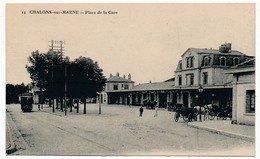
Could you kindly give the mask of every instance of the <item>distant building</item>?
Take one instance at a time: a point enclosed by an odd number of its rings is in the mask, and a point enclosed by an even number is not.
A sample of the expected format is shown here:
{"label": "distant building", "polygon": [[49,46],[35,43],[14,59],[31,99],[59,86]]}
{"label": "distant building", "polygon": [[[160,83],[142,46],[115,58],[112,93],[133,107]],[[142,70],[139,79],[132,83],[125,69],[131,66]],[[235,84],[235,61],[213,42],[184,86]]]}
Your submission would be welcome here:
{"label": "distant building", "polygon": [[32,93],[33,97],[33,103],[36,104],[40,104],[41,98],[40,100],[41,96],[40,88],[35,85],[34,83],[30,83],[29,86],[29,93]]}
{"label": "distant building", "polygon": [[116,101],[117,100],[123,100],[123,98],[118,99],[111,94],[110,93],[109,99],[107,92],[120,91],[130,90],[133,89],[134,85],[134,81],[131,80],[131,75],[130,73],[126,79],[126,77],[125,75],[122,77],[121,78],[118,72],[114,77],[111,73],[110,75],[111,76],[107,79],[105,87],[105,91],[101,92],[101,103],[112,103]]}
{"label": "distant building", "polygon": [[236,124],[240,124],[255,125],[255,59],[250,59],[240,64],[230,68],[230,69],[225,72],[228,74],[232,74],[233,76],[233,96],[232,117],[232,123]]}

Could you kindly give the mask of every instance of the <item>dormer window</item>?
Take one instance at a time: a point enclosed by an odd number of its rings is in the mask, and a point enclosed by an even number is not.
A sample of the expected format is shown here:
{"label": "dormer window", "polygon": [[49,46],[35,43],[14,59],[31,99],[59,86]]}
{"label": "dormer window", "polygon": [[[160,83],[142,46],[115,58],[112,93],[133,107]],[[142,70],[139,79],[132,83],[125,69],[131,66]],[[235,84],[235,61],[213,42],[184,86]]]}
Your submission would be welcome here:
{"label": "dormer window", "polygon": [[238,65],[239,63],[239,58],[237,57],[236,56],[233,60],[234,65]]}
{"label": "dormer window", "polygon": [[193,56],[191,57],[187,57],[186,60],[186,67],[189,68],[195,67],[194,66],[194,57]]}
{"label": "dormer window", "polygon": [[203,59],[203,64],[201,65],[205,66],[209,66],[210,64],[210,59],[212,59],[208,56],[204,56]]}
{"label": "dormer window", "polygon": [[220,65],[222,66],[226,66],[226,57],[220,57]]}

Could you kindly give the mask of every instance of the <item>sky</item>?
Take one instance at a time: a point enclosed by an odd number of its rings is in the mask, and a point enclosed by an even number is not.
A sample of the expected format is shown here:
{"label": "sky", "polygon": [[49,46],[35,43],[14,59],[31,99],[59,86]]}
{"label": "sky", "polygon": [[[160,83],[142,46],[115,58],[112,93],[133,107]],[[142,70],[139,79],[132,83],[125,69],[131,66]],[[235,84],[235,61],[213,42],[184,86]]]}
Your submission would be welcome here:
{"label": "sky", "polygon": [[[111,74],[115,75],[118,71],[121,77],[130,73],[135,84],[151,82],[161,82],[174,77],[174,72],[180,59],[182,54],[189,48],[210,48],[217,49],[223,43],[227,42],[232,43],[232,50],[237,50],[246,54],[255,56],[255,4],[229,3],[184,3],[167,3],[163,4],[155,3],[133,4],[135,3],[123,4],[92,4],[88,3],[76,4],[39,4],[7,4],[6,9],[6,83],[15,84],[28,83],[31,81],[25,67],[28,62],[27,57],[29,57],[32,51],[38,50],[43,53],[49,51],[50,40],[61,40],[65,41],[65,56],[69,56],[71,61],[80,56],[88,57],[98,62],[99,66],[103,69],[103,73],[107,78]],[[82,12],[88,11],[95,12],[101,11],[102,14],[32,14],[32,12],[45,10],[58,11],[68,11],[70,10]],[[117,12],[117,14],[103,14],[108,11]]]}

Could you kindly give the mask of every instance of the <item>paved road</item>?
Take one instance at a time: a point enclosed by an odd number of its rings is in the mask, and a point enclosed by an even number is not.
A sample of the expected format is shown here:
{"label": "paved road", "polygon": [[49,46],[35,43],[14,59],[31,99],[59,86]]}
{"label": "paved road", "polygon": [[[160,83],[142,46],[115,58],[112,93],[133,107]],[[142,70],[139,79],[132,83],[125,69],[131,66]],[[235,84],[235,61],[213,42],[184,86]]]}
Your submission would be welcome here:
{"label": "paved road", "polygon": [[[79,114],[74,112],[70,113],[66,116],[58,110],[52,114],[52,108],[47,107],[40,111],[35,107],[33,112],[27,113],[21,113],[19,105],[6,105],[7,113],[11,120],[6,120],[10,126],[13,122],[19,131],[15,133],[20,134],[23,138],[18,140],[14,139],[15,144],[17,144],[18,151],[12,154],[19,155],[186,155],[215,155],[220,156],[225,155],[237,155],[241,156],[254,155],[254,143],[209,132],[189,127],[185,122],[181,121],[177,123],[173,121],[173,113],[165,110],[159,110],[159,117],[154,117],[154,110],[144,110],[143,117],[139,117],[138,107],[114,105],[107,105],[102,107],[102,114],[98,115],[98,107],[95,103],[87,106],[87,114],[82,114],[82,105]],[[14,138],[20,135],[12,135]]]}

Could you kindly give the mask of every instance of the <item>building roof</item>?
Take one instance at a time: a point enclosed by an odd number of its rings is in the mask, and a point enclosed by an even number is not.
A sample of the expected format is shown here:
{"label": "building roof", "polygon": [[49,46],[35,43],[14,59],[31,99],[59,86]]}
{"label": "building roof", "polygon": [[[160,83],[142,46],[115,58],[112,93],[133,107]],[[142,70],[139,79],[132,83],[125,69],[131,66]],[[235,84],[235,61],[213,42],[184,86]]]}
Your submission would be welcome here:
{"label": "building roof", "polygon": [[107,82],[111,82],[109,83],[114,82],[119,82],[128,83],[132,83],[134,82],[130,80],[119,76],[113,76],[109,78],[108,77]]}
{"label": "building roof", "polygon": [[135,86],[132,90],[133,91],[139,91],[154,90],[169,90],[174,88],[174,82],[172,81],[168,81],[170,82],[164,82],[148,83],[140,84]]}
{"label": "building roof", "polygon": [[250,59],[239,64],[232,67],[230,68],[232,69],[236,68],[249,67],[255,67],[255,58],[251,59]]}
{"label": "building roof", "polygon": [[[133,89],[121,90],[115,90],[105,91],[108,93],[125,92],[132,92],[149,91],[159,91],[176,90],[194,90],[198,89],[199,86],[198,85],[188,86],[175,86],[173,81],[168,81],[170,82],[165,82],[147,83],[141,84],[134,86],[134,88]],[[215,89],[228,88],[232,88],[232,86],[231,82],[230,82],[223,85],[203,85],[203,88],[206,89]]]}
{"label": "building roof", "polygon": [[190,48],[188,49],[183,53],[181,57],[183,57],[186,53],[190,51],[190,52],[199,53],[204,54],[202,53],[209,54],[213,54],[228,55],[245,55],[245,54],[235,50],[232,50],[228,53],[222,53],[217,49],[200,48],[199,48]]}
{"label": "building roof", "polygon": [[237,65],[230,68],[230,69],[224,72],[227,74],[233,74],[247,72],[255,72],[255,58],[251,59],[250,59]]}
{"label": "building roof", "polygon": [[108,92],[127,92],[144,91],[148,91],[165,90],[170,90],[174,89],[174,82],[172,81],[168,81],[170,82],[161,82],[149,83],[139,84],[133,87],[135,88],[131,89],[119,90],[115,90],[105,91]]}

